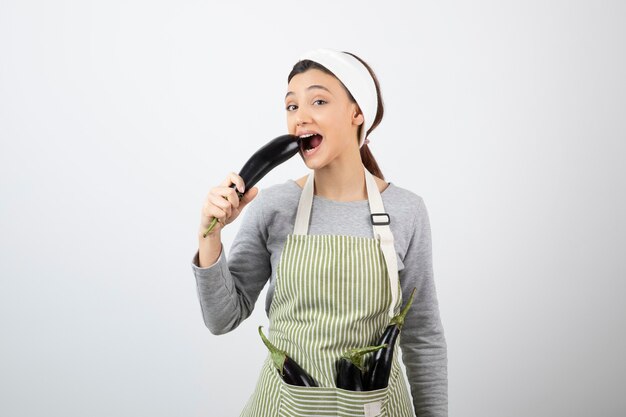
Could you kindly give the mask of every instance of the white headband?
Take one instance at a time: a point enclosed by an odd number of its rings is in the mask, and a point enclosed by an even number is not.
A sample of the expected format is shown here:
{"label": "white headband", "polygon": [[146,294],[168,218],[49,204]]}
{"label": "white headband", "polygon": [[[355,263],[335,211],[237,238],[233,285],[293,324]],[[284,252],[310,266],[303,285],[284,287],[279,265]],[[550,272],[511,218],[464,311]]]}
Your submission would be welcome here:
{"label": "white headband", "polygon": [[329,49],[322,48],[309,51],[300,56],[299,60],[303,60],[308,59],[320,64],[333,73],[344,85],[353,96],[362,112],[364,119],[359,140],[359,147],[363,146],[366,133],[372,125],[377,112],[377,92],[374,80],[366,67],[357,59],[349,54]]}

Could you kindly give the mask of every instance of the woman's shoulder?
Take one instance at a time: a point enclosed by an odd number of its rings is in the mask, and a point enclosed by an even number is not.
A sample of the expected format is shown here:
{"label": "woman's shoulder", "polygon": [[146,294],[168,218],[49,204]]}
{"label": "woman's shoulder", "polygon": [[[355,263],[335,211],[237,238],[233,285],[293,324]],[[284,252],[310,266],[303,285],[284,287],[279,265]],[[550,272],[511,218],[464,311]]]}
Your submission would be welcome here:
{"label": "woman's shoulder", "polygon": [[394,218],[405,226],[411,229],[427,220],[428,214],[425,202],[421,195],[409,189],[394,184],[392,181],[387,190],[382,194],[383,202],[386,211]]}
{"label": "woman's shoulder", "polygon": [[390,182],[387,188],[381,195],[386,206],[388,204],[394,207],[409,209],[417,209],[424,205],[424,201],[422,196],[413,191],[398,185],[393,182]]}
{"label": "woman's shoulder", "polygon": [[382,193],[385,210],[390,215],[390,226],[393,232],[397,250],[404,266],[405,258],[408,252],[410,244],[418,233],[418,239],[424,244],[429,237],[422,234],[429,222],[428,215],[424,201],[421,195],[409,189],[390,183],[387,192]]}

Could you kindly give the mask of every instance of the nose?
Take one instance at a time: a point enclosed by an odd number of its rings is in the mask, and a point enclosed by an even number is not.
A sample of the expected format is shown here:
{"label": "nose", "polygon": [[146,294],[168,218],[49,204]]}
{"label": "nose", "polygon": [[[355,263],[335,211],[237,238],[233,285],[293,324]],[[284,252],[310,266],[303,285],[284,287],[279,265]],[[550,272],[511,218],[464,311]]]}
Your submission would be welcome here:
{"label": "nose", "polygon": [[305,122],[303,120],[304,118],[300,116],[296,116],[296,126],[302,126]]}
{"label": "nose", "polygon": [[296,126],[301,126],[309,122],[310,117],[309,116],[302,108],[298,108],[298,109],[295,114],[295,118]]}

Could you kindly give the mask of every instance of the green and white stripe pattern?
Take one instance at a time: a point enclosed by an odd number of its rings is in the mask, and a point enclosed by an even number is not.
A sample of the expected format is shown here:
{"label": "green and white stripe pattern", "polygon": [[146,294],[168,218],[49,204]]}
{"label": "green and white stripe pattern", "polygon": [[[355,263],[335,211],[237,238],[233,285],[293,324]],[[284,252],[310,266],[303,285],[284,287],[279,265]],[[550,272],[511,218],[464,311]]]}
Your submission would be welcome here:
{"label": "green and white stripe pattern", "polygon": [[[353,392],[335,388],[335,363],[342,353],[351,348],[373,345],[389,322],[388,310],[391,297],[385,261],[377,239],[338,235],[288,235],[277,271],[275,292],[270,311],[269,337],[273,344],[288,354],[318,381],[320,387],[296,387],[284,383],[269,359],[265,362],[255,391],[243,412],[241,417],[334,416],[351,417],[355,416],[414,417],[413,409],[405,382],[398,363],[396,350],[389,386],[385,389],[368,392]],[[398,300],[396,310],[400,307],[402,300]]]}

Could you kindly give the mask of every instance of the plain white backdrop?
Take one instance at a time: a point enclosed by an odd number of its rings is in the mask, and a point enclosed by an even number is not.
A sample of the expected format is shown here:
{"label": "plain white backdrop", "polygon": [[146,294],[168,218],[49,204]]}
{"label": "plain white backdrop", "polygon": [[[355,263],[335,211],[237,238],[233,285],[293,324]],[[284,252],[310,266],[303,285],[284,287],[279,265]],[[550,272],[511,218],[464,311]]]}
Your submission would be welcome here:
{"label": "plain white backdrop", "polygon": [[[252,390],[266,352],[255,329],[266,322],[263,291],[252,316],[231,334],[213,337],[204,326],[191,267],[202,203],[209,190],[242,165],[265,142],[287,131],[283,103],[288,74],[300,53],[318,46],[350,51],[367,60],[379,77],[386,106],[384,121],[372,135],[370,146],[388,180],[423,197],[431,218],[435,279],[449,351],[450,416],[622,416],[626,414],[625,254],[626,236],[626,145],[626,4],[622,1],[512,1],[434,2],[316,1],[233,2],[120,0],[100,1],[5,1],[0,2],[0,415],[10,417],[237,416]],[[257,185],[262,188],[308,172],[298,155],[269,174]],[[222,232],[227,251],[238,227],[238,220]]]}

